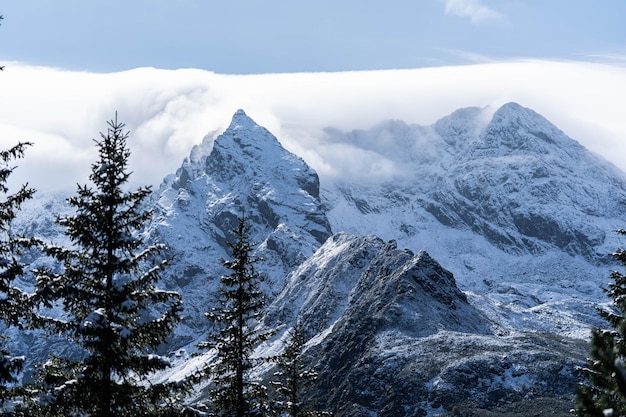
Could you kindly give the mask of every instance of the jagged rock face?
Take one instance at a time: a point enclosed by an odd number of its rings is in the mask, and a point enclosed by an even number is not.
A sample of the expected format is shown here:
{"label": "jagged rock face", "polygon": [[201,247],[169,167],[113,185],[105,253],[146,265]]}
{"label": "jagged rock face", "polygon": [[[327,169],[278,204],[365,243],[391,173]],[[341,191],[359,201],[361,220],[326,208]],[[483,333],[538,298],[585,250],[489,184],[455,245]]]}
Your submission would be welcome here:
{"label": "jagged rock face", "polygon": [[[407,383],[414,384],[413,377],[409,372],[399,376],[392,363],[398,361],[406,366],[411,366],[401,352],[420,339],[444,330],[450,330],[483,334],[489,331],[488,321],[468,303],[464,295],[456,286],[452,276],[424,252],[414,255],[410,252],[397,250],[394,244],[388,244],[381,248],[357,283],[345,312],[333,327],[330,334],[319,347],[318,366],[321,374],[320,387],[327,388],[325,405],[333,408],[340,415],[363,415],[364,410],[380,412],[386,408],[393,409],[385,415],[407,415],[397,413],[404,407],[399,398],[389,397],[388,389],[392,386],[398,388]],[[399,355],[389,355],[394,350],[398,350]],[[388,344],[386,348],[380,349],[385,340]]]}
{"label": "jagged rock face", "polygon": [[173,259],[172,266],[166,272],[165,285],[184,294],[187,317],[182,326],[188,326],[191,334],[199,333],[207,324],[202,312],[209,310],[219,277],[224,271],[221,267],[221,259],[228,259],[227,242],[233,240],[232,231],[241,215],[249,219],[252,241],[257,243],[257,254],[265,259],[257,265],[257,270],[267,278],[265,288],[270,298],[282,285],[284,276],[310,256],[331,234],[330,226],[321,208],[318,176],[303,160],[286,151],[273,135],[250,119],[243,111],[239,110],[234,116],[230,127],[214,140],[210,136],[192,150],[190,156],[176,173],[166,178],[158,193],[155,218],[148,231],[150,239],[165,242]]}
{"label": "jagged rock face", "polygon": [[[265,320],[267,326],[279,326],[285,323],[302,322],[309,332],[322,333],[331,327],[334,333],[344,327],[360,337],[392,328],[414,337],[426,336],[443,329],[483,333],[488,331],[488,321],[470,306],[464,293],[459,290],[451,273],[443,268],[424,251],[415,255],[409,250],[399,250],[394,241],[386,243],[374,236],[357,236],[341,233],[333,236],[309,259],[289,275],[285,286],[268,309]],[[466,318],[475,317],[475,322]]]}
{"label": "jagged rock face", "polygon": [[547,397],[567,404],[578,381],[575,368],[584,362],[585,342],[538,332],[504,335],[501,328],[474,306],[457,286],[453,276],[425,252],[414,254],[408,250],[398,250],[395,242],[385,242],[374,236],[357,236],[341,233],[333,236],[307,261],[289,275],[286,286],[273,302],[266,317],[266,325],[286,329],[290,323],[302,322],[311,337],[306,354],[307,361],[318,370],[319,378],[314,387],[305,391],[306,400],[340,416],[376,415],[381,417],[424,416],[462,410],[488,409],[532,397]]}
{"label": "jagged rock face", "polygon": [[[465,295],[458,289],[451,273],[443,268],[424,251],[414,255],[410,250],[398,250],[394,241],[382,246],[367,263],[367,267],[360,276],[352,289],[348,304],[342,316],[333,327],[333,332],[341,333],[342,331],[358,333],[360,339],[370,334],[391,330],[398,331],[408,336],[423,337],[443,329],[476,333],[485,333],[488,328],[487,320],[481,320],[482,316],[468,303]],[[476,320],[467,320],[471,316]]]}
{"label": "jagged rock face", "polygon": [[572,395],[579,381],[575,368],[582,365],[586,347],[581,340],[555,338],[551,335],[533,333],[502,337],[439,330],[436,334],[419,338],[406,337],[400,333],[382,332],[371,338],[362,350],[347,352],[342,356],[336,356],[343,345],[349,348],[355,346],[356,333],[351,337],[344,333],[324,344],[326,350],[320,352],[313,348],[309,354],[321,359],[319,371],[322,376],[308,399],[334,411],[335,415],[355,417],[369,415],[384,417],[456,415],[454,410],[471,412],[477,409],[491,409],[504,404],[516,403],[529,398],[549,398],[565,402],[571,409]]}
{"label": "jagged rock face", "polygon": [[271,327],[288,326],[297,321],[303,323],[309,333],[320,333],[332,326],[345,310],[350,296],[361,276],[367,269],[373,256],[380,251],[384,244],[382,240],[374,236],[358,237],[342,233],[333,236],[310,258],[291,273],[286,279],[285,286],[269,307],[265,319],[266,325]]}
{"label": "jagged rock face", "polygon": [[[306,262],[290,275],[286,286],[271,305],[267,317],[267,325],[300,321],[316,341],[307,352],[310,359],[319,369],[320,377],[316,390],[309,393],[312,400],[341,415],[354,416],[380,412],[384,415],[413,415],[397,411],[407,404],[416,407],[416,398],[404,392],[408,384],[424,392],[424,402],[429,397],[425,382],[438,374],[433,370],[426,372],[413,367],[418,354],[413,348],[419,341],[444,332],[456,332],[467,335],[491,335],[492,323],[469,303],[464,293],[459,290],[451,273],[443,268],[425,252],[414,254],[408,250],[399,250],[394,242],[385,243],[378,237],[337,234],[332,237]],[[390,395],[389,387],[396,389],[396,394]]]}

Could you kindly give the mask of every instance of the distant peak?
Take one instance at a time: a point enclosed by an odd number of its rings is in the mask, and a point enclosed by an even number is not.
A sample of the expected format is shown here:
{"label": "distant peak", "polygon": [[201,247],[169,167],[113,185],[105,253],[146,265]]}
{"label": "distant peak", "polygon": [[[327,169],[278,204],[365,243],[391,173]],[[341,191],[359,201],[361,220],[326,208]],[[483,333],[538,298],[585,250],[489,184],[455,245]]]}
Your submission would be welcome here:
{"label": "distant peak", "polygon": [[502,105],[500,109],[509,110],[518,110],[527,109],[515,102],[509,102]]}
{"label": "distant peak", "polygon": [[230,125],[228,129],[235,129],[243,127],[252,127],[257,126],[257,123],[248,116],[242,109],[238,109],[234,114]]}
{"label": "distant peak", "polygon": [[499,125],[503,124],[513,126],[524,127],[524,128],[534,132],[539,131],[553,131],[556,135],[557,128],[545,118],[530,108],[524,107],[514,102],[510,102],[500,107],[494,114],[491,122]]}
{"label": "distant peak", "polygon": [[541,116],[534,111],[519,104],[514,102],[510,102],[503,105],[495,112],[494,116],[499,116],[503,117],[505,116],[517,118],[541,118]]}

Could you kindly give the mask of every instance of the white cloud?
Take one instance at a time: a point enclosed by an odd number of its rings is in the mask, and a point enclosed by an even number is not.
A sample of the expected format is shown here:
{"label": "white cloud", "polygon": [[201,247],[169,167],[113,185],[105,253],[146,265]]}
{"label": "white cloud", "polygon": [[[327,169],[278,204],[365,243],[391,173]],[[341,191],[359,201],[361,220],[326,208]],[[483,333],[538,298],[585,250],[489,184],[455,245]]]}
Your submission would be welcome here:
{"label": "white cloud", "polygon": [[22,139],[36,143],[19,164],[15,178],[41,189],[73,188],[76,183],[85,183],[96,152],[92,141],[116,112],[130,131],[131,165],[134,183],[158,185],[164,176],[175,171],[190,151],[208,133],[225,129],[238,107],[276,135],[286,148],[304,158],[322,177],[334,175],[392,175],[393,164],[349,143],[331,143],[323,128],[332,126],[342,130],[367,129],[385,119],[398,119],[427,126],[458,108],[472,106],[499,106],[510,101],[515,101],[542,114],[571,136],[626,170],[626,120],[623,116],[626,98],[626,67],[577,62],[513,61],[464,66],[385,71],[251,75],[222,75],[200,70],[158,70],[149,68],[106,74],[75,72],[9,63],[0,77],[0,148],[5,148]]}
{"label": "white cloud", "polygon": [[476,24],[486,20],[495,20],[502,19],[504,16],[500,13],[483,4],[480,0],[445,0],[445,10],[447,14],[452,14],[457,16],[470,18],[472,23]]}

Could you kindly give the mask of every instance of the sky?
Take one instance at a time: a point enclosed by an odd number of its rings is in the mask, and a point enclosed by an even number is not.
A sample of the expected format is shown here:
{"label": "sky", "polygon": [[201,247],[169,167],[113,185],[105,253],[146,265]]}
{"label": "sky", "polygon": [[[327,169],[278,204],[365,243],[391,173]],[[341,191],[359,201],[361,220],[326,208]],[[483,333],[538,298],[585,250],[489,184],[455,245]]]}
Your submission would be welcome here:
{"label": "sky", "polygon": [[257,0],[91,0],[4,0],[0,6],[4,19],[0,39],[0,59],[77,70],[108,72],[148,66],[167,69],[200,68],[220,73],[243,74],[398,69],[453,65],[497,59],[533,58],[577,60],[602,59],[626,54],[626,31],[623,24],[626,8],[624,0],[385,0],[326,0],[306,1],[280,0],[261,1]]}
{"label": "sky", "polygon": [[[512,100],[536,110],[584,145],[626,170],[626,105],[626,3],[622,0],[390,0],[294,1],[132,0],[86,1],[72,0],[6,0],[0,4],[0,65],[6,66],[0,77],[0,145],[6,147],[20,139],[35,143],[21,162],[17,177],[43,189],[65,188],[84,181],[96,152],[92,141],[116,112],[131,132],[132,167],[137,181],[157,185],[163,176],[174,171],[189,152],[208,133],[223,130],[239,107],[275,134],[285,147],[301,156],[322,175],[342,175],[341,158],[323,153],[324,129],[329,126],[345,130],[364,129],[390,118],[428,126],[461,106],[496,107]],[[347,151],[344,164],[355,164]]]}

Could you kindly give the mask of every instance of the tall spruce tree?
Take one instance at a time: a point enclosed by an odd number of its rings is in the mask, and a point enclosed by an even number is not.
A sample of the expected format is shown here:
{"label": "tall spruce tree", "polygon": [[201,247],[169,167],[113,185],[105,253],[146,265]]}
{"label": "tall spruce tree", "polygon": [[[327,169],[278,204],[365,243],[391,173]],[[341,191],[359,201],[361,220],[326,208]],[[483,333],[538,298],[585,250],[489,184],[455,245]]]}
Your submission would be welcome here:
{"label": "tall spruce tree", "polygon": [[179,320],[181,301],[178,293],[160,290],[156,287],[162,269],[166,264],[161,255],[162,245],[147,246],[139,233],[151,216],[144,203],[150,192],[149,187],[141,187],[134,191],[124,191],[130,176],[127,165],[130,153],[127,147],[128,133],[116,118],[108,123],[108,129],[96,142],[100,158],[92,165],[90,179],[94,187],[78,186],[77,195],[67,200],[76,214],[57,219],[72,243],[71,247],[48,246],[44,251],[62,264],[61,272],[37,270],[36,294],[45,307],[60,306],[64,313],[63,317],[47,320],[46,325],[69,338],[84,352],[79,356],[55,357],[39,368],[40,395],[38,399],[39,412],[44,415],[111,417],[159,415],[170,394],[171,387],[166,384],[148,382],[150,375],[169,366],[168,359],[154,353],[172,331]]}
{"label": "tall spruce tree", "polygon": [[277,370],[274,374],[275,379],[272,382],[276,397],[272,403],[272,409],[275,414],[281,416],[297,417],[330,416],[330,413],[317,411],[314,410],[302,401],[302,393],[311,383],[317,379],[318,375],[314,370],[309,368],[305,365],[303,356],[305,345],[307,340],[303,326],[298,322],[289,332],[287,341],[283,353],[273,359],[277,366]]}
{"label": "tall spruce tree", "polygon": [[[592,329],[590,344],[590,357],[587,361],[587,367],[580,369],[586,380],[579,388],[577,394],[575,414],[579,416],[617,417],[626,415],[626,275],[615,270],[611,274],[612,281],[605,290],[607,296],[611,298],[614,309],[609,311],[602,309],[598,309],[600,316],[605,319],[611,329]],[[626,268],[626,250],[620,248],[612,255]],[[626,235],[626,230],[618,230],[619,234]]]}
{"label": "tall spruce tree", "polygon": [[262,259],[253,255],[255,244],[250,242],[249,233],[250,229],[242,215],[234,231],[234,242],[228,242],[232,259],[223,261],[223,264],[231,273],[221,277],[218,298],[219,306],[206,313],[206,317],[217,326],[217,331],[208,335],[207,341],[197,346],[201,349],[216,349],[217,354],[215,362],[209,364],[199,372],[198,378],[212,378],[213,387],[211,391],[211,408],[215,415],[227,417],[246,417],[261,415],[263,387],[251,379],[250,375],[253,365],[252,353],[257,346],[271,336],[271,332],[258,330],[257,325],[262,317],[265,297],[259,286],[263,279],[256,271],[254,265]]}
{"label": "tall spruce tree", "polygon": [[[24,156],[25,149],[31,143],[18,143],[17,145],[7,150],[0,152],[0,192],[4,196],[0,202],[0,318],[6,326],[16,326],[22,329],[29,320],[30,312],[28,297],[21,289],[16,286],[15,280],[24,274],[24,266],[20,261],[20,256],[23,251],[31,248],[37,244],[36,240],[15,233],[12,229],[12,225],[23,203],[32,198],[35,190],[23,184],[14,194],[9,193],[8,180],[15,168],[11,165],[14,160]],[[9,385],[16,382],[16,374],[22,369],[24,357],[12,355],[5,346],[0,351],[0,403],[4,403],[9,395]],[[0,342],[4,345],[4,337],[1,337]]]}

